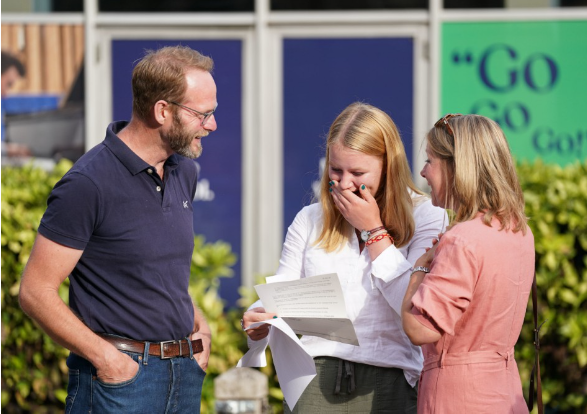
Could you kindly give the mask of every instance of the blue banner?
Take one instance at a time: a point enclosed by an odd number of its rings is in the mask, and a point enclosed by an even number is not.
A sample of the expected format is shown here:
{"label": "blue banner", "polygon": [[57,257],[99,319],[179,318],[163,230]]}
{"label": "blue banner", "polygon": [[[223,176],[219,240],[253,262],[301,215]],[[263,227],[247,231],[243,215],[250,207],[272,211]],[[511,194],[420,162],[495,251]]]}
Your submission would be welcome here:
{"label": "blue banner", "polygon": [[413,81],[413,38],[330,38],[326,39],[285,39],[283,46],[284,62],[284,154],[284,234],[299,210],[312,202],[320,175],[324,167],[325,139],[330,125],[341,111],[352,102],[361,101],[376,106],[388,113],[399,128],[410,164],[412,159],[414,86]]}

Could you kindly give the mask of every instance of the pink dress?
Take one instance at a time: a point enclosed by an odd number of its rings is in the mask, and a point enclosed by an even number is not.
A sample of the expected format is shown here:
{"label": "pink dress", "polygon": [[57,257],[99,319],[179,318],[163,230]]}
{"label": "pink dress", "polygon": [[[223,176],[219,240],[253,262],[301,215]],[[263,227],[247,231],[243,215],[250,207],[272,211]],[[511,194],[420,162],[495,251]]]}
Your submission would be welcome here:
{"label": "pink dress", "polygon": [[476,219],[456,225],[443,236],[437,248],[431,268],[412,300],[412,312],[422,324],[440,333],[442,337],[439,342],[423,345],[424,365],[420,379],[418,397],[418,413],[468,413],[528,413],[514,356],[514,346],[520,334],[533,281],[535,256],[533,236],[529,228],[524,236],[521,232],[499,231],[500,223],[494,219],[491,227],[484,225],[479,215]]}

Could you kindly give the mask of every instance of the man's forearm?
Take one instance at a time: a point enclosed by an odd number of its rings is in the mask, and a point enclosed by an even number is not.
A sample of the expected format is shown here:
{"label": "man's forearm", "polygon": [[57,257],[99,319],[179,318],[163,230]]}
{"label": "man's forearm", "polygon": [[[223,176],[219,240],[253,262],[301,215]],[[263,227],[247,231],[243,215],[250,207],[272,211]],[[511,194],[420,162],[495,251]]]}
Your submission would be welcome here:
{"label": "man's forearm", "polygon": [[64,347],[88,360],[96,366],[103,366],[106,352],[116,350],[92,332],[71,310],[59,296],[59,287],[68,276],[81,256],[82,252],[56,243],[38,235],[21,280],[19,299],[23,311],[36,321],[40,326],[51,338]]}
{"label": "man's forearm", "polygon": [[24,288],[20,297],[21,307],[55,342],[88,360],[99,367],[105,357],[104,352],[103,341],[88,328],[70,309],[61,299],[56,291],[49,290],[37,291],[31,291]]}

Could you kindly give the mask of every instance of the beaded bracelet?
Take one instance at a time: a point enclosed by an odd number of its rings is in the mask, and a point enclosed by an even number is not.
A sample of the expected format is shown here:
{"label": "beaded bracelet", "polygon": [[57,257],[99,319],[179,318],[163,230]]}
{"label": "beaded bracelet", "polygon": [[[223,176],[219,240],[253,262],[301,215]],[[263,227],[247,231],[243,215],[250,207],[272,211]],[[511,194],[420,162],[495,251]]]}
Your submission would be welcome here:
{"label": "beaded bracelet", "polygon": [[380,234],[368,240],[365,245],[368,246],[372,244],[382,240],[387,237],[387,239],[388,237],[393,245],[394,241],[394,240],[389,233],[385,232],[387,233]]}

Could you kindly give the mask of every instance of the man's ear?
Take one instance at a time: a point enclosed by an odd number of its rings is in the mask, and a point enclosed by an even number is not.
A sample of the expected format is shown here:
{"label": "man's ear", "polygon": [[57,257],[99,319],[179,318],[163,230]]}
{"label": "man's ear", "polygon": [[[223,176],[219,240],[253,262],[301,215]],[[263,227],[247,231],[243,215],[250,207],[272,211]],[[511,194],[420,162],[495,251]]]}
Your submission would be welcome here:
{"label": "man's ear", "polygon": [[170,106],[168,102],[164,100],[159,100],[154,104],[153,109],[153,117],[157,123],[161,125],[165,124],[167,119],[171,119],[172,115]]}

